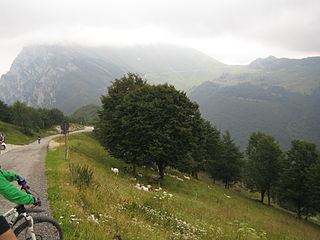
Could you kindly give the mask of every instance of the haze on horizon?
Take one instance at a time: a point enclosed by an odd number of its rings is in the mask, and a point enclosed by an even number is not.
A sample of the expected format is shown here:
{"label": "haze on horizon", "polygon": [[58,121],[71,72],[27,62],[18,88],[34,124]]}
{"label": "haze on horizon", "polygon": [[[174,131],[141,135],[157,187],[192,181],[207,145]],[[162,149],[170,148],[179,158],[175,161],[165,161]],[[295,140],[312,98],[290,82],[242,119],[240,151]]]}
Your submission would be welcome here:
{"label": "haze on horizon", "polygon": [[272,55],[278,57],[299,58],[320,55],[320,2],[316,0],[305,1],[301,0],[228,0],[224,1],[208,0],[127,0],[108,1],[98,0],[70,0],[66,1],[32,0],[25,1],[13,0],[0,0],[1,13],[0,18],[0,76],[8,71],[14,59],[24,46],[39,44],[78,44],[88,46],[118,45],[160,43],[167,43],[185,46],[194,48],[211,56],[217,60],[227,64],[247,64],[259,57],[265,57]]}

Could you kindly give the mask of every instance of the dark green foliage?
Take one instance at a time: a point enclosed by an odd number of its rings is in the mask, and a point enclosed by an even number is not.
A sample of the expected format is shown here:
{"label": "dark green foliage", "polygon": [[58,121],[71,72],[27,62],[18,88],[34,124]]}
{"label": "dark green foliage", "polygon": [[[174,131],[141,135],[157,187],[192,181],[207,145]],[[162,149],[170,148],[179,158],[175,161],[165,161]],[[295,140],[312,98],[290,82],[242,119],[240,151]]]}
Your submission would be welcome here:
{"label": "dark green foliage", "polygon": [[320,157],[318,157],[318,159],[316,163],[311,166],[309,171],[308,172],[308,185],[310,188],[312,203],[314,210],[318,212],[319,214],[320,210]]}
{"label": "dark green foliage", "polygon": [[192,159],[192,152],[194,140],[193,132],[193,128],[200,120],[200,114],[198,110],[198,106],[190,101],[185,94],[174,89],[174,87],[166,85],[161,85],[157,86],[145,86],[134,91],[125,97],[124,103],[120,105],[116,112],[118,115],[115,119],[121,119],[121,126],[117,127],[122,143],[127,146],[125,155],[134,155],[139,156],[135,159],[141,164],[150,164],[154,163],[158,166],[160,178],[164,178],[164,171],[166,166],[171,166],[183,170],[187,166],[192,168],[195,163],[195,159]]}
{"label": "dark green foliage", "polygon": [[8,106],[0,101],[0,121],[4,121],[22,127],[23,132],[28,135],[32,135],[34,131],[38,131],[42,129],[47,129],[52,127],[52,126],[60,124],[64,117],[63,113],[57,109],[51,109],[39,108],[37,109],[26,105],[25,103],[17,101],[12,106]]}
{"label": "dark green foliage", "polygon": [[211,125],[211,123],[201,118],[197,121],[193,128],[193,134],[192,132],[194,138],[193,147],[191,151],[192,152],[189,158],[190,163],[185,165],[184,167],[180,167],[180,170],[191,173],[193,177],[197,178],[197,173],[202,170],[206,170],[208,166],[207,162],[211,159],[215,159],[219,150],[221,146],[220,135],[220,131],[216,128]]}
{"label": "dark green foliage", "polygon": [[111,151],[113,155],[133,165],[133,171],[135,175],[136,164],[138,164],[136,160],[138,152],[132,153],[131,151],[131,155],[128,155],[125,150],[125,146],[120,145],[121,138],[118,134],[118,129],[121,125],[120,121],[117,117],[118,113],[116,112],[116,108],[121,105],[124,100],[124,97],[132,91],[145,85],[146,85],[146,81],[142,79],[142,78],[135,74],[130,73],[120,79],[116,79],[110,87],[108,87],[108,95],[102,96],[101,98],[102,106],[102,110],[98,111],[99,120],[95,127],[95,131],[99,139],[102,143],[105,146]]}
{"label": "dark green foliage", "polygon": [[6,122],[9,123],[11,122],[13,117],[12,115],[12,111],[10,107],[6,104],[0,100],[0,121]]}
{"label": "dark green foliage", "polygon": [[214,180],[220,180],[225,183],[225,188],[229,188],[233,184],[241,179],[241,174],[243,163],[243,155],[240,151],[238,146],[234,143],[231,137],[229,132],[227,131],[225,135],[222,136],[222,140],[219,142],[216,138],[216,143],[215,150],[212,154],[210,159],[207,164],[207,170]]}
{"label": "dark green foliage", "polygon": [[283,155],[278,143],[276,142],[274,138],[263,133],[257,132],[259,133],[253,133],[250,137],[246,153],[248,158],[245,169],[244,180],[248,188],[253,191],[257,191],[261,193],[261,202],[265,201],[264,200],[264,196],[267,192],[268,199],[268,203],[270,206],[270,201],[271,195],[278,182],[280,170],[280,163]]}
{"label": "dark green foliage", "polygon": [[307,217],[316,213],[317,209],[319,212],[319,206],[315,204],[319,201],[319,195],[320,182],[319,172],[320,156],[315,144],[299,140],[293,140],[291,149],[287,153],[287,157],[283,162],[283,170],[281,174],[281,180],[278,187],[277,200],[282,206],[296,212],[299,218],[303,215]]}
{"label": "dark green foliage", "polygon": [[99,115],[101,120],[99,124],[99,131],[101,140],[114,156],[122,159],[134,166],[153,164],[158,165],[159,175],[164,178],[164,171],[166,166],[171,166],[184,171],[193,172],[200,168],[203,157],[195,151],[200,144],[203,132],[201,125],[203,121],[200,116],[197,105],[189,100],[184,92],[177,91],[173,86],[163,85],[151,86],[136,75],[130,74],[128,76],[116,81],[109,89],[109,95],[102,97],[103,109]]}
{"label": "dark green foliage", "polygon": [[38,113],[36,114],[33,108],[29,107],[24,103],[18,101],[13,104],[12,109],[13,115],[13,119],[12,123],[18,126],[20,126],[22,127],[25,134],[30,134],[33,126],[37,124],[34,124],[39,122],[39,115]]}
{"label": "dark green foliage", "polygon": [[70,164],[69,167],[70,175],[72,183],[78,187],[80,189],[84,187],[88,187],[88,186],[92,185],[92,184],[94,180],[94,174],[93,170],[88,167],[90,166],[85,165],[81,166],[80,164],[74,165],[76,164]]}

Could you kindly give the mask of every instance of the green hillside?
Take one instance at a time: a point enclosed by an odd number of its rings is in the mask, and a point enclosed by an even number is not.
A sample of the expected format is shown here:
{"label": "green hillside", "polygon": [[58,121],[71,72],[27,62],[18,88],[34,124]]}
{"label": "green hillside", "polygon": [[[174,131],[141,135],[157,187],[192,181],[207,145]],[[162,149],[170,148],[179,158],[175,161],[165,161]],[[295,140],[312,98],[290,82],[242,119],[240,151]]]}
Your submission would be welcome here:
{"label": "green hillside", "polygon": [[29,143],[37,139],[33,136],[28,136],[23,133],[21,128],[11,124],[2,122],[0,120],[0,133],[4,134],[6,137],[5,142],[9,144],[13,144],[20,145]]}
{"label": "green hillside", "polygon": [[23,133],[23,129],[20,127],[7,123],[0,121],[0,133],[4,134],[6,136],[5,141],[8,144],[22,145],[30,143],[36,140],[39,135],[42,137],[50,135],[57,133],[55,130],[51,129],[52,130],[43,131],[35,133],[32,135],[27,135]]}
{"label": "green hillside", "polygon": [[[69,240],[80,239],[100,240],[107,239],[138,239],[142,240],[197,239],[201,240],[224,239],[269,239],[286,240],[293,239],[298,240],[303,239],[314,240],[319,239],[320,229],[318,224],[308,222],[296,219],[293,214],[276,207],[268,207],[258,202],[255,195],[247,192],[239,186],[233,189],[226,190],[218,184],[213,185],[211,180],[204,174],[200,174],[199,180],[194,179],[188,180],[180,173],[172,169],[167,171],[169,173],[161,184],[155,179],[156,172],[149,168],[142,168],[138,170],[141,174],[136,180],[123,170],[126,164],[109,156],[106,152],[89,133],[70,136],[69,147],[69,161],[64,161],[64,147],[61,146],[49,152],[47,158],[47,172],[49,183],[49,194],[51,206],[56,219],[61,222],[65,233],[65,238]],[[150,184],[155,188],[163,188],[158,192],[147,192],[139,190],[134,187],[137,183]],[[110,167],[117,167],[120,171],[119,175],[115,175],[110,171]],[[76,174],[77,166],[83,167],[80,175]],[[90,178],[90,171],[93,171],[93,179]],[[56,141],[63,143],[63,139],[57,139]],[[89,187],[84,186],[87,182]]]}
{"label": "green hillside", "polygon": [[76,110],[71,116],[72,119],[76,121],[77,120],[84,123],[93,123],[94,119],[98,117],[98,111],[101,110],[101,107],[97,105],[93,104],[88,104],[90,105],[86,105]]}
{"label": "green hillside", "polygon": [[278,58],[271,56],[264,59],[258,58],[249,65],[235,66],[230,66],[218,77],[214,77],[213,81],[222,85],[229,86],[247,82],[254,84],[270,87],[271,86],[280,86],[292,92],[298,92],[304,94],[311,94],[316,89],[320,87],[320,82],[319,78],[320,70],[320,57],[312,57],[300,59],[296,59]]}

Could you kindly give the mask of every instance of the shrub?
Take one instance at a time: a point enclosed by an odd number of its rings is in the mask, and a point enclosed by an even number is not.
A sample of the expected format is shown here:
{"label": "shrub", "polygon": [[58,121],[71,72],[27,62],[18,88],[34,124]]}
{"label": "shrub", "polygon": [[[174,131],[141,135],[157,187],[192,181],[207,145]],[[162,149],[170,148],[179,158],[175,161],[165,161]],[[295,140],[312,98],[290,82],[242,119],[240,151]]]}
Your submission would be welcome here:
{"label": "shrub", "polygon": [[75,165],[70,163],[69,168],[71,175],[71,179],[72,183],[81,189],[82,187],[86,187],[90,186],[93,182],[93,175],[94,173],[92,169],[91,169],[86,165],[81,166],[80,164]]}

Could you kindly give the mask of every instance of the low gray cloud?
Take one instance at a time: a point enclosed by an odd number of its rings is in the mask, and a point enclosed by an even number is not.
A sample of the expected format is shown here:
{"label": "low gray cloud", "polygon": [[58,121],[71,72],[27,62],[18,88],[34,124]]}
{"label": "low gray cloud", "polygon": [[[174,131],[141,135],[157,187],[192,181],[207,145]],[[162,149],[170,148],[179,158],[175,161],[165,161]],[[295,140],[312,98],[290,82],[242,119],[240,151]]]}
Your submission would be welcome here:
{"label": "low gray cloud", "polygon": [[[163,39],[167,37],[184,40],[193,39],[212,39],[227,35],[243,41],[255,42],[270,48],[282,48],[288,51],[311,53],[320,53],[319,29],[320,19],[320,2],[316,0],[228,0],[221,1],[209,0],[122,0],[113,1],[93,0],[57,0],[53,1],[47,0],[1,0],[0,5],[0,45],[4,46],[4,42],[15,41],[21,44],[46,40],[46,35],[48,40],[52,39],[64,41],[70,40],[75,41],[76,37],[80,35],[84,37],[81,31],[93,28],[95,32],[111,30],[121,32],[130,31],[130,34],[140,34],[143,28],[159,30],[163,31]],[[89,30],[87,38],[91,41],[103,42],[102,34],[96,36]],[[84,39],[79,39],[80,44]]]}

